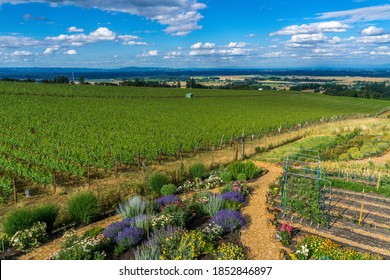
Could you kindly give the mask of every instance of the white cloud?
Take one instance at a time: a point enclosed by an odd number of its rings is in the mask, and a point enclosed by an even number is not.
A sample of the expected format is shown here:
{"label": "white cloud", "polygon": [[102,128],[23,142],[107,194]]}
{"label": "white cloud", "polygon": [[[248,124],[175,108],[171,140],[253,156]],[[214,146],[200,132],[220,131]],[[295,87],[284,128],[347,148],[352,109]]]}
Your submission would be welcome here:
{"label": "white cloud", "polygon": [[284,57],[287,55],[283,52],[279,51],[277,52],[273,52],[261,55],[262,57],[269,58],[273,58]]}
{"label": "white cloud", "polygon": [[84,29],[80,28],[75,27],[77,26],[71,26],[73,27],[69,27],[67,31],[70,32],[75,32],[80,33],[84,32]]}
{"label": "white cloud", "polygon": [[231,42],[226,46],[229,48],[243,48],[247,46],[248,44],[244,42]]}
{"label": "white cloud", "polygon": [[361,34],[364,36],[365,36],[382,35],[383,33],[384,35],[385,31],[383,28],[378,28],[374,26],[369,26],[371,27],[368,27],[362,30]]}
{"label": "white cloud", "polygon": [[115,40],[116,36],[114,32],[105,27],[101,27],[96,30],[92,32],[91,31],[88,35],[84,34],[80,34],[68,35],[62,34],[56,37],[46,37],[45,40],[54,42],[58,43],[67,44],[74,46],[81,46],[86,44],[91,43],[102,41],[111,41]]}
{"label": "white cloud", "polygon": [[390,43],[390,34],[383,34],[385,35],[369,36],[363,36],[357,39],[358,42],[366,43],[371,44],[375,44]]}
{"label": "white cloud", "polygon": [[45,55],[49,55],[57,52],[60,51],[60,46],[56,45],[57,46],[53,46],[46,48],[44,52],[42,53]]}
{"label": "white cloud", "polygon": [[328,22],[322,22],[307,24],[298,25],[294,25],[288,26],[279,31],[270,34],[271,36],[280,35],[285,35],[308,34],[312,34],[328,32],[344,32],[348,30],[346,29],[352,28],[348,25],[337,21],[332,21]]}
{"label": "white cloud", "polygon": [[158,50],[152,50],[148,51],[149,52],[143,54],[142,56],[146,56],[147,58],[147,56],[152,57],[158,56],[159,54]]}
{"label": "white cloud", "polygon": [[256,35],[257,34],[249,33],[251,34],[247,34],[246,37],[255,37]]}
{"label": "white cloud", "polygon": [[390,56],[390,47],[384,46],[380,47],[379,47],[374,50],[370,52],[370,55],[381,56]]}
{"label": "white cloud", "polygon": [[164,59],[169,59],[181,56],[182,54],[182,52],[178,51],[170,51],[172,52],[168,52],[164,57]]}
{"label": "white cloud", "polygon": [[12,53],[11,52],[11,56],[18,57],[22,57],[34,55],[31,52],[27,51],[16,51]]}
{"label": "white cloud", "polygon": [[28,37],[14,36],[0,36],[0,48],[13,48],[28,47],[32,47],[41,45],[42,43],[41,41],[35,40]]}
{"label": "white cloud", "polygon": [[[44,3],[48,3],[53,6],[70,5],[86,8],[96,8],[101,10],[126,13],[144,17],[152,21],[156,21],[163,25],[167,25],[165,32],[172,35],[179,36],[183,36],[195,30],[201,29],[201,26],[197,24],[203,17],[199,12],[199,10],[205,9],[206,5],[202,3],[198,3],[198,0],[135,0],[131,1],[119,0],[97,0],[93,1],[79,0],[34,0],[34,2]],[[33,2],[26,0],[0,0],[0,5],[4,3],[19,4]]]}
{"label": "white cloud", "polygon": [[199,42],[194,44],[189,48],[194,49],[211,49],[215,47],[216,45],[213,43],[207,42],[203,44],[204,43]]}
{"label": "white cloud", "polygon": [[389,3],[384,5],[373,6],[355,9],[340,11],[320,13],[316,19],[341,19],[339,20],[346,23],[363,22],[367,22],[379,20],[388,20],[390,17],[390,7]]}
{"label": "white cloud", "polygon": [[149,45],[145,42],[135,41],[125,41],[127,42],[123,42],[123,45],[138,46],[145,46]]}
{"label": "white cloud", "polygon": [[293,35],[291,38],[291,42],[294,43],[309,43],[324,42],[327,38],[324,34],[320,33],[321,34],[303,34]]}
{"label": "white cloud", "polygon": [[73,50],[69,50],[65,52],[65,54],[72,55],[77,55],[78,54],[77,51],[72,49]]}

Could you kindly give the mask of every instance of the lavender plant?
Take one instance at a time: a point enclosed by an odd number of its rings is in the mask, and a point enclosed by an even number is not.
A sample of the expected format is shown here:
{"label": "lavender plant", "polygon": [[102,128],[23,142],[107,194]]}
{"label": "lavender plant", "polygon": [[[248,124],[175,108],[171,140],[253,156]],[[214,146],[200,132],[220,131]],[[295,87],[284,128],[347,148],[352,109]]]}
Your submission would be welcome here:
{"label": "lavender plant", "polygon": [[241,228],[245,226],[245,221],[243,217],[239,211],[228,209],[224,209],[220,211],[211,219],[210,223],[215,223],[221,226],[224,232],[228,233]]}
{"label": "lavender plant", "polygon": [[118,235],[115,240],[119,246],[126,248],[130,248],[135,246],[136,245],[143,239],[145,235],[143,230],[139,228],[135,227],[127,227],[122,231],[118,233]]}
{"label": "lavender plant", "polygon": [[181,200],[179,196],[175,195],[170,195],[166,196],[163,196],[157,199],[156,198],[156,202],[159,207],[163,207],[164,206],[181,202]]}
{"label": "lavender plant", "polygon": [[245,198],[243,194],[239,192],[235,191],[229,191],[231,192],[226,192],[220,195],[221,199],[224,200],[236,201],[237,202],[245,203]]}

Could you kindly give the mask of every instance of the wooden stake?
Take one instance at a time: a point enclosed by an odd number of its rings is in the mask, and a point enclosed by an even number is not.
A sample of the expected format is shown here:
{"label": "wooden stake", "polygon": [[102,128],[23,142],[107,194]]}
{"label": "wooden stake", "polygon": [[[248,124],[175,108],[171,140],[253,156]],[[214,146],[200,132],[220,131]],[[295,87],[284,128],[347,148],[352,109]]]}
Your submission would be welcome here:
{"label": "wooden stake", "polygon": [[[361,206],[359,220],[359,225],[361,225],[363,214],[364,205],[364,201],[362,201]],[[363,197],[364,195],[364,188],[363,190]]]}
{"label": "wooden stake", "polygon": [[377,191],[379,189],[381,178],[381,172],[379,172],[378,180],[377,185]]}
{"label": "wooden stake", "polygon": [[117,179],[118,175],[118,157],[116,157],[115,168],[115,176]]}
{"label": "wooden stake", "polygon": [[56,191],[56,182],[55,171],[53,171],[53,192],[55,195]]}
{"label": "wooden stake", "polygon": [[17,204],[18,200],[17,192],[16,188],[16,184],[14,176],[13,178],[13,182],[14,196],[15,204]]}
{"label": "wooden stake", "polygon": [[219,149],[221,150],[223,146],[224,137],[224,133],[221,138],[220,143]]}
{"label": "wooden stake", "polygon": [[90,187],[90,166],[88,162],[87,169],[87,174],[88,184]]}
{"label": "wooden stake", "polygon": [[238,141],[238,139],[235,144],[235,155],[234,160],[237,160],[238,158],[238,145],[239,147],[238,143],[239,145]]}
{"label": "wooden stake", "polygon": [[210,169],[214,168],[213,167],[214,154],[215,146],[212,146],[211,162]]}

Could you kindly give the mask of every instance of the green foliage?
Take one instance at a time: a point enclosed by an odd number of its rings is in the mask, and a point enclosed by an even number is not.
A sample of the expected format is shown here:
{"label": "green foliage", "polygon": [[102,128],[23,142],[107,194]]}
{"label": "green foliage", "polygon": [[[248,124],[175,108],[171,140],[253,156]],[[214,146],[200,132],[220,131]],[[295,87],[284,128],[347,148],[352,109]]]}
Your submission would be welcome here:
{"label": "green foliage", "polygon": [[176,193],[177,191],[177,187],[173,184],[166,184],[168,185],[164,185],[161,189],[161,194],[164,196],[172,195]]}
{"label": "green foliage", "polygon": [[167,206],[163,208],[162,214],[166,216],[172,216],[173,218],[174,223],[170,224],[173,225],[179,226],[184,228],[193,217],[193,214],[188,211],[188,210],[184,205],[180,204],[173,204]]}
{"label": "green foliage", "polygon": [[10,240],[11,245],[19,250],[23,251],[27,251],[33,248],[37,248],[40,244],[46,240],[46,224],[42,222],[37,222],[30,228],[18,231],[14,234]]}
{"label": "green foliage", "polygon": [[331,182],[333,187],[338,188],[344,189],[360,193],[364,192],[362,191],[374,193],[382,195],[386,197],[390,197],[390,183],[389,185],[385,185],[385,183],[387,182],[383,181],[388,179],[381,179],[381,185],[382,186],[377,189],[375,186],[371,186],[360,182],[348,181],[341,180],[335,179],[330,179]]}
{"label": "green foliage", "polygon": [[191,177],[191,178],[195,179],[196,178],[202,178],[206,176],[207,176],[207,168],[203,163],[199,162],[194,164],[189,167],[189,173]]}
{"label": "green foliage", "polygon": [[228,183],[232,181],[233,180],[233,176],[232,173],[228,172],[229,171],[225,171],[221,173],[221,178],[224,183]]}
{"label": "green foliage", "polygon": [[314,222],[325,226],[327,221],[326,214],[321,210],[320,206],[321,194],[318,188],[316,180],[304,178],[293,177],[289,177],[287,183],[287,206],[288,210],[286,211],[291,211],[306,219],[308,219]]}
{"label": "green foliage", "polygon": [[193,230],[194,231],[186,231],[180,236],[174,235],[167,239],[162,245],[160,259],[165,260],[194,260],[204,253],[207,247],[207,242],[204,238],[202,232]]}
{"label": "green foliage", "polygon": [[244,173],[240,173],[238,174],[236,179],[239,181],[246,181],[247,177],[248,176]]}
{"label": "green foliage", "polygon": [[232,174],[233,178],[236,180],[243,180],[250,179],[254,178],[260,174],[261,174],[262,170],[256,167],[254,163],[250,161],[244,162],[235,161],[227,166],[227,171]]}
{"label": "green foliage", "polygon": [[69,199],[68,204],[68,211],[71,218],[73,222],[74,222],[78,225],[84,224],[88,224],[96,220],[100,213],[99,208],[98,199],[96,195],[91,191],[81,192],[74,195]]}
{"label": "green foliage", "polygon": [[12,181],[10,178],[6,177],[1,177],[0,180],[0,205],[7,202],[9,199],[9,198],[13,192],[13,186]]}
{"label": "green foliage", "polygon": [[38,222],[42,222],[46,224],[47,231],[50,232],[57,217],[59,209],[57,205],[51,204],[45,205],[39,205],[35,207],[18,208],[9,213],[5,220],[3,224],[4,230],[9,236],[13,236],[16,232],[31,228],[31,227]]}
{"label": "green foliage", "polygon": [[138,216],[147,212],[147,203],[142,197],[138,196],[133,196],[135,197],[130,198],[127,202],[120,204],[117,209],[117,213],[121,215],[124,218],[132,218]]}
{"label": "green foliage", "polygon": [[103,239],[102,235],[94,237],[78,237],[72,229],[64,234],[63,238],[63,242],[61,246],[61,250],[51,259],[58,260],[104,260],[106,256],[104,250],[109,247],[109,243]]}
{"label": "green foliage", "polygon": [[219,211],[223,208],[224,202],[220,197],[215,195],[210,195],[212,196],[209,196],[207,201],[203,204],[201,206],[203,213],[205,213],[212,217]]}
{"label": "green foliage", "polygon": [[103,233],[104,228],[97,226],[95,227],[93,227],[89,229],[83,234],[83,238],[94,238]]}
{"label": "green foliage", "polygon": [[223,203],[223,208],[226,209],[240,210],[242,208],[243,204],[243,203],[237,201],[225,200]]}
{"label": "green foliage", "polygon": [[[363,253],[347,248],[343,247],[329,239],[324,238],[317,236],[311,235],[307,235],[297,246],[299,251],[297,258],[301,259],[328,260],[379,260],[383,259],[379,256],[368,253]],[[302,252],[302,247],[303,248],[309,251],[306,253]],[[305,259],[302,254],[306,255]]]}
{"label": "green foliage", "polygon": [[219,246],[218,247],[214,255],[216,260],[245,260],[245,256],[242,247],[233,244],[229,242],[230,243],[223,243]]}
{"label": "green foliage", "polygon": [[149,187],[156,195],[160,195],[161,193],[161,188],[169,183],[167,176],[161,173],[153,173],[149,178]]}

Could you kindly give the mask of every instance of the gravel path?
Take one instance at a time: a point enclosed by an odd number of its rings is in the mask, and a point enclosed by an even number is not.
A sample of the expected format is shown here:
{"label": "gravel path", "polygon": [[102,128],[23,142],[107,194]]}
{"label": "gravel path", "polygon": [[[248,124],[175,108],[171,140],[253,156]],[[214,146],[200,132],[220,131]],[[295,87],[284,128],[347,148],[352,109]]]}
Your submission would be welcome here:
{"label": "gravel path", "polygon": [[275,235],[275,227],[270,223],[271,215],[267,210],[266,196],[269,185],[276,181],[276,179],[282,174],[282,168],[272,164],[261,162],[256,162],[257,166],[262,168],[268,170],[268,173],[261,177],[252,184],[254,188],[254,192],[250,195],[248,205],[243,208],[242,212],[248,224],[246,228],[241,231],[241,242],[250,249],[249,256],[250,259],[261,260],[278,260],[283,259],[281,252],[282,247],[281,244]]}

